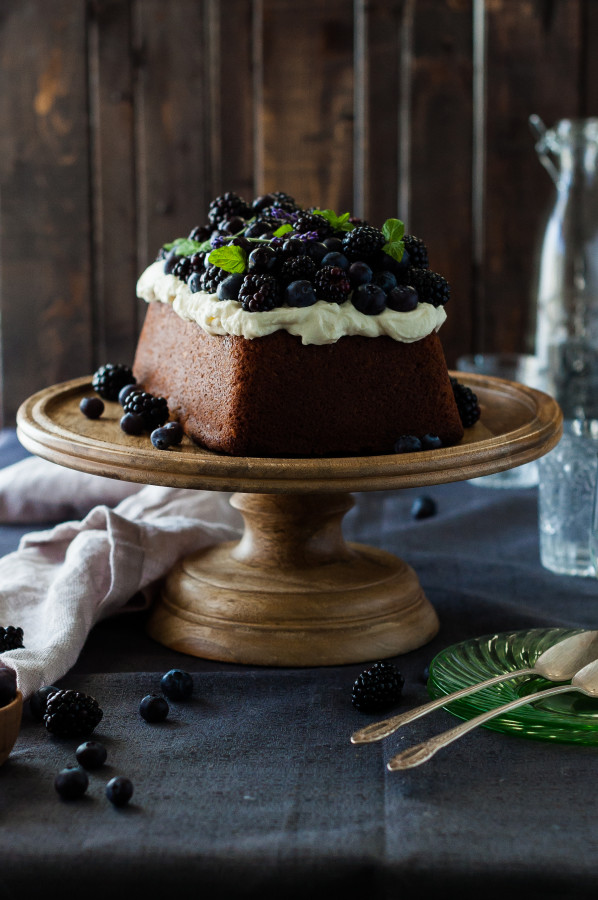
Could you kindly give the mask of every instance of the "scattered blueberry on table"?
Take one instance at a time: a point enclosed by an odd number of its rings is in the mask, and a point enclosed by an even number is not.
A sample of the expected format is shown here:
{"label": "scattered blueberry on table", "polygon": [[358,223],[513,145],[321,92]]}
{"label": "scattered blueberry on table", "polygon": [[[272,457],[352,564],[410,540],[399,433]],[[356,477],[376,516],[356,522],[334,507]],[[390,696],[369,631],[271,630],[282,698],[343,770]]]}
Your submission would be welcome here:
{"label": "scattered blueberry on table", "polygon": [[411,514],[413,518],[419,520],[431,517],[435,515],[437,511],[437,505],[435,500],[429,496],[424,495],[414,499],[411,509]]}
{"label": "scattered blueberry on table", "polygon": [[106,786],[105,792],[108,799],[114,806],[119,807],[125,806],[131,798],[134,790],[132,781],[128,778],[123,776],[116,776],[109,780]]}
{"label": "scattered blueberry on table", "polygon": [[151,694],[145,696],[141,701],[139,705],[139,713],[144,720],[150,723],[155,723],[163,721],[167,718],[169,711],[169,706],[166,700],[160,695]]}
{"label": "scattered blueberry on table", "polygon": [[78,746],[75,752],[76,759],[80,766],[87,770],[94,770],[102,767],[107,759],[107,751],[104,745],[97,741],[90,740],[83,743]]}
{"label": "scattered blueberry on table", "polygon": [[62,799],[67,800],[74,800],[80,798],[87,790],[89,783],[89,779],[87,773],[79,766],[72,766],[62,769],[56,776],[54,782],[55,789]]}
{"label": "scattered blueberry on table", "polygon": [[185,700],[191,698],[193,691],[193,680],[191,675],[187,672],[177,669],[171,669],[161,677],[161,688],[166,697],[172,700]]}

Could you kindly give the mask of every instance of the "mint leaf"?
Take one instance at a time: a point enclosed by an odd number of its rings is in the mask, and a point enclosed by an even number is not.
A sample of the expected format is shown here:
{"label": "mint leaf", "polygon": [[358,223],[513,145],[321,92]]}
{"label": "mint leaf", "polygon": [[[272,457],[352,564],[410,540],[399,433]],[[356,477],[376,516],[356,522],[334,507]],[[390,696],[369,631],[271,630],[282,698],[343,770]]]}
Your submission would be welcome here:
{"label": "mint leaf", "polygon": [[164,249],[168,251],[174,249],[177,255],[188,256],[197,252],[210,250],[211,246],[209,241],[199,242],[186,238],[177,238],[174,242],[164,245]]}
{"label": "mint leaf", "polygon": [[245,252],[242,247],[229,245],[212,250],[208,258],[209,262],[230,273],[241,273],[245,272],[247,265],[247,257]]}
{"label": "mint leaf", "polygon": [[335,232],[340,231],[347,232],[353,230],[354,226],[350,221],[349,223],[350,213],[346,213],[339,216],[332,210],[328,209],[325,210],[313,209],[314,214],[320,215],[327,220]]}
{"label": "mint leaf", "polygon": [[273,232],[273,237],[281,237],[285,234],[294,230],[291,225],[286,222]]}
{"label": "mint leaf", "polygon": [[400,262],[404,253],[404,245],[403,238],[405,231],[404,223],[400,220],[393,218],[386,220],[381,229],[386,241],[381,249],[396,260]]}

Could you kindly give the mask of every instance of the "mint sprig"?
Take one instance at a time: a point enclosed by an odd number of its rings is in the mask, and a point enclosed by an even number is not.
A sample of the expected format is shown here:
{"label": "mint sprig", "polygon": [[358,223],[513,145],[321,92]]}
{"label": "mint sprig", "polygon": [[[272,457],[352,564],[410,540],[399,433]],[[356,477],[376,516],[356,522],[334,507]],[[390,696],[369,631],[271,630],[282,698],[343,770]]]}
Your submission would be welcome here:
{"label": "mint sprig", "polygon": [[396,260],[400,262],[403,256],[405,248],[403,238],[405,231],[404,223],[400,220],[393,218],[385,220],[381,230],[386,240],[386,242],[381,249]]}
{"label": "mint sprig", "polygon": [[286,223],[277,228],[273,233],[273,237],[281,237],[289,232],[293,231],[292,225]]}
{"label": "mint sprig", "polygon": [[209,262],[230,273],[245,273],[247,266],[247,255],[242,247],[229,245],[212,250],[208,258]]}
{"label": "mint sprig", "polygon": [[166,251],[174,250],[177,255],[184,256],[189,256],[197,252],[206,252],[211,249],[211,245],[209,241],[199,242],[186,238],[179,238],[174,241],[163,246]]}
{"label": "mint sprig", "polygon": [[328,209],[323,210],[319,209],[313,209],[314,214],[320,215],[327,220],[335,232],[347,232],[352,230],[355,226],[349,221],[350,213],[345,213],[339,216],[332,210]]}

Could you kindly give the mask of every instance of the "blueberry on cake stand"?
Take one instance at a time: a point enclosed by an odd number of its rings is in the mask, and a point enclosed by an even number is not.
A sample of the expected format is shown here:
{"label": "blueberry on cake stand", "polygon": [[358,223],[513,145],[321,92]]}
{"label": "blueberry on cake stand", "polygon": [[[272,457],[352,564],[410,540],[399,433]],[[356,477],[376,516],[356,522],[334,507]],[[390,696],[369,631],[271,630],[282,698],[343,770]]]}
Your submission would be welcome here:
{"label": "blueberry on cake stand", "polygon": [[412,568],[394,555],[369,546],[344,541],[341,521],[353,502],[351,493],[426,486],[471,478],[515,467],[544,455],[559,441],[562,425],[561,411],[552,397],[518,384],[484,376],[459,373],[459,380],[476,391],[483,412],[480,420],[457,446],[400,455],[318,459],[274,459],[230,457],[203,450],[188,440],[164,453],[152,447],[149,437],[129,437],[119,429],[120,406],[108,403],[101,420],[88,420],[79,410],[80,400],[91,392],[90,377],[60,384],[35,394],[22,404],[17,416],[18,438],[30,452],[67,467],[124,480],[183,488],[233,492],[229,502],[241,512],[246,527],[240,541],[219,544],[182,559],[166,577],[148,623],[150,636],[171,648],[198,657],[238,663],[273,666],[318,666],[361,662],[401,654],[427,643],[438,631],[438,619]]}

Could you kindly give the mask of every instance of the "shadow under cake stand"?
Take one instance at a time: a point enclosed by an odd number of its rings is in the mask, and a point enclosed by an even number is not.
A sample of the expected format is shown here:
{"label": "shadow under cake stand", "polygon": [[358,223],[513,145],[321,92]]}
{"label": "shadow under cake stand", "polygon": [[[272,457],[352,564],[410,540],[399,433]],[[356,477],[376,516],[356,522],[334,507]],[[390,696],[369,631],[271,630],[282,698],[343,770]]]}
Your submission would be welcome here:
{"label": "shadow under cake stand", "polygon": [[170,648],[199,657],[237,663],[273,666],[312,666],[354,663],[402,654],[425,644],[437,633],[439,623],[414,570],[398,557],[367,545],[344,542],[341,519],[353,504],[352,492],[411,488],[467,479],[515,467],[544,455],[558,442],[562,428],[561,411],[552,397],[522,385],[487,376],[458,373],[459,380],[476,391],[483,414],[457,446],[407,454],[349,458],[293,459],[231,457],[204,450],[186,438],[179,447],[160,452],[151,445],[148,436],[127,437],[118,426],[122,411],[117,403],[108,403],[101,419],[87,420],[79,410],[80,399],[92,393],[90,376],[46,388],[24,402],[17,413],[17,433],[24,447],[36,455],[70,468],[127,481],[175,487],[233,492],[229,502],[241,512],[245,526],[241,540],[217,545],[182,559],[164,580],[148,624],[149,635]]}

